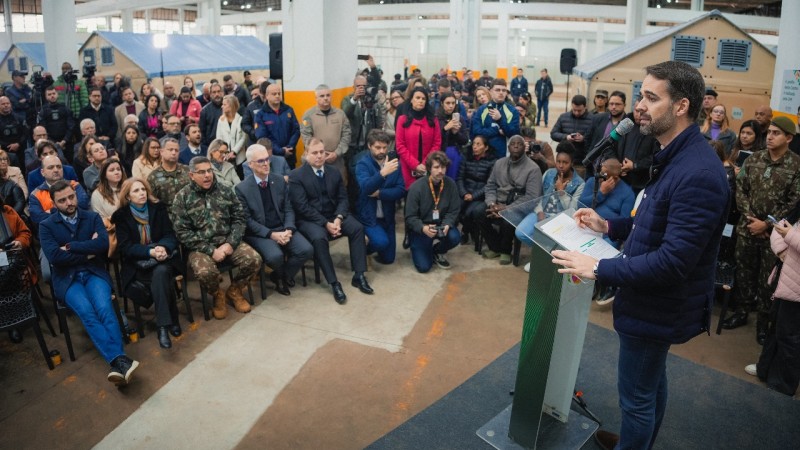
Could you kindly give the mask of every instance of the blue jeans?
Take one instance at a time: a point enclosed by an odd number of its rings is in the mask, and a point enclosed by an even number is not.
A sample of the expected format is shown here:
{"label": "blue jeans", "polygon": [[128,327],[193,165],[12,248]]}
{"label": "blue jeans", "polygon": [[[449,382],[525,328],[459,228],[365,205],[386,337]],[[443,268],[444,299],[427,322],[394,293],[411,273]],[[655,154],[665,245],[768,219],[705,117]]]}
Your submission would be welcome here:
{"label": "blue jeans", "polygon": [[546,126],[549,122],[549,99],[545,99],[541,100],[537,100],[538,112],[537,111],[536,125],[539,126],[542,118],[542,114],[544,114],[544,121]]}
{"label": "blue jeans", "polygon": [[122,338],[117,318],[111,300],[111,288],[105,280],[86,271],[82,271],[75,274],[74,280],[67,290],[64,301],[78,315],[95,346],[107,362],[111,363],[116,357],[124,354]]}
{"label": "blue jeans", "polygon": [[532,237],[535,230],[535,226],[538,222],[538,213],[534,212],[527,215],[517,226],[515,232],[516,238],[523,244],[527,246],[532,246],[533,244]]}
{"label": "blue jeans", "polygon": [[386,264],[390,264],[394,262],[396,255],[396,242],[395,225],[387,223],[385,218],[378,218],[374,226],[364,227],[365,233],[369,240],[367,248],[367,254],[378,253],[379,263]]}
{"label": "blue jeans", "polygon": [[653,446],[665,413],[667,398],[666,360],[670,347],[669,343],[636,337],[619,333],[620,346],[618,368],[618,381],[619,403],[621,411],[621,428],[618,449],[649,449]]}
{"label": "blue jeans", "polygon": [[434,254],[444,254],[449,250],[460,244],[461,235],[457,228],[451,226],[445,238],[434,244],[435,238],[431,238],[424,234],[413,231],[408,231],[409,237],[409,242],[413,264],[419,273],[425,273],[429,271],[433,264]]}

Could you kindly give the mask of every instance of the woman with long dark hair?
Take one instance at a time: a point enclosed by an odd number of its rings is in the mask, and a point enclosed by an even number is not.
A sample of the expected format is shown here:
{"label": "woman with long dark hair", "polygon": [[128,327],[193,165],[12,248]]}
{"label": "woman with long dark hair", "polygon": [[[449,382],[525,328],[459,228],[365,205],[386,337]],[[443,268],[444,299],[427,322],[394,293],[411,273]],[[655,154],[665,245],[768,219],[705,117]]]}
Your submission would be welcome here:
{"label": "woman with long dark hair", "polygon": [[462,160],[456,179],[456,183],[462,200],[461,216],[462,230],[462,243],[467,243],[470,236],[476,241],[479,220],[486,215],[485,193],[484,189],[496,161],[496,152],[490,146],[486,137],[478,134],[472,141],[472,152]]}
{"label": "woman with long dark hair", "polygon": [[163,203],[154,203],[151,189],[146,180],[132,177],[124,182],[119,195],[120,207],[112,216],[112,221],[116,227],[118,248],[122,263],[122,289],[125,294],[141,305],[148,306],[151,301],[155,306],[159,345],[163,348],[172,348],[170,335],[177,337],[182,334],[175,300],[174,277],[181,272],[180,258],[174,255],[179,245],[166,209]]}
{"label": "woman with long dark hair", "polygon": [[160,108],[160,98],[154,94],[151,94],[146,97],[144,102],[145,108],[139,115],[139,120],[138,124],[140,133],[143,137],[153,137],[158,139],[164,135],[162,120],[163,113]]}
{"label": "woman with long dark hair", "polygon": [[142,141],[139,130],[135,125],[128,125],[124,127],[122,135],[117,140],[116,150],[119,158],[128,174],[130,173],[134,159],[139,156],[142,146]]}
{"label": "woman with long dark hair", "polygon": [[450,159],[451,163],[447,170],[446,175],[455,180],[462,160],[461,148],[469,142],[468,128],[465,116],[462,118],[458,108],[458,103],[455,97],[452,93],[448,92],[441,95],[439,108],[436,113],[442,135],[442,149]]}
{"label": "woman with long dark hair", "polygon": [[132,167],[132,176],[144,179],[147,179],[150,173],[160,165],[160,151],[161,147],[159,141],[154,138],[147,138],[142,146],[141,153],[133,162]]}
{"label": "woman with long dark hair", "polygon": [[428,154],[441,148],[441,135],[439,124],[429,103],[428,91],[423,87],[413,89],[410,101],[410,106],[403,115],[399,117],[396,129],[396,147],[406,189],[418,178],[422,177],[427,173],[424,162]]}
{"label": "woman with long dark hair", "polygon": [[762,134],[760,124],[754,120],[747,120],[740,125],[740,130],[737,138],[728,157],[728,161],[735,167],[735,174],[737,175],[745,159],[751,155],[754,151],[765,150],[759,145],[762,141]]}

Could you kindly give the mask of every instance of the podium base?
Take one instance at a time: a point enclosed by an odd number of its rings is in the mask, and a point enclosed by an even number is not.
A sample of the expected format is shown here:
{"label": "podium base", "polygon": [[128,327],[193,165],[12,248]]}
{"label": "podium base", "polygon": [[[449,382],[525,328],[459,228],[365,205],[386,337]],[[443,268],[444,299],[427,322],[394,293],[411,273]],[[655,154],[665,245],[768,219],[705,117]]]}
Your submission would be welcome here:
{"label": "podium base", "polygon": [[[546,414],[543,413],[535,449],[550,449],[567,450],[580,449],[593,435],[599,427],[598,423],[570,409],[568,421],[563,423]],[[479,429],[476,433],[479,437],[498,450],[514,450],[526,448],[512,440],[508,435],[511,412],[511,404],[509,406]]]}

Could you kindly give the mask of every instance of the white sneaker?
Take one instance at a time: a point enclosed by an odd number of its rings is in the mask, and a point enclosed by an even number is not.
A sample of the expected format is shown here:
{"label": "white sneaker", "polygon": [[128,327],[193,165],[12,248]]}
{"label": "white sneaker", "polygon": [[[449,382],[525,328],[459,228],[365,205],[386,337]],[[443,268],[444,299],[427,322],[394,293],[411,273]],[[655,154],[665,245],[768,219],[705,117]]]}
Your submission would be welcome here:
{"label": "white sneaker", "polygon": [[608,305],[614,301],[615,296],[612,295],[612,296],[604,298],[599,298],[601,299],[596,300],[596,304],[600,306]]}
{"label": "white sneaker", "polygon": [[527,273],[531,272],[530,271],[531,264],[529,261],[526,265],[525,263],[524,270]]}
{"label": "white sneaker", "polygon": [[746,373],[753,376],[757,376],[757,368],[756,364],[749,364],[744,369]]}

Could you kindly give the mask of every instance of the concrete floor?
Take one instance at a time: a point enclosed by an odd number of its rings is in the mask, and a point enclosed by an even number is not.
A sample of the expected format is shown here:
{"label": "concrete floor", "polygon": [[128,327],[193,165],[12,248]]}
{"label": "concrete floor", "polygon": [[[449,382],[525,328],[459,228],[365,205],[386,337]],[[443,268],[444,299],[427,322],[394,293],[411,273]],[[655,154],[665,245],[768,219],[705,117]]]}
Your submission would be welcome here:
{"label": "concrete floor", "polygon": [[[145,338],[125,348],[131,356],[142,362],[130,386],[118,390],[104,379],[109,369],[94,349],[76,318],[69,318],[78,360],[69,362],[63,337],[45,336],[49,348],[60,350],[65,362],[48,372],[31,330],[26,330],[23,344],[11,344],[5,336],[0,336],[0,434],[3,438],[2,448],[261,448],[362,448],[445,395],[515,344],[520,338],[527,275],[520,267],[504,266],[477,256],[469,245],[456,248],[448,255],[453,267],[449,272],[435,267],[428,275],[414,272],[408,251],[400,251],[395,265],[372,264],[368,277],[377,294],[367,297],[345,283],[349,301],[345,306],[336,305],[326,284],[295,287],[290,298],[272,293],[270,282],[267,301],[256,300],[255,310],[245,316],[232,310],[226,320],[203,322],[199,302],[193,302],[196,327],[184,325],[185,333],[170,350],[159,349],[152,328]],[[673,353],[756,384],[742,369],[759,355],[753,325],[718,335],[697,337],[685,345],[673,347]],[[333,244],[334,257],[341,280],[349,279],[346,242]],[[610,328],[610,307],[592,306],[590,321]],[[199,298],[192,281],[189,297]]]}

